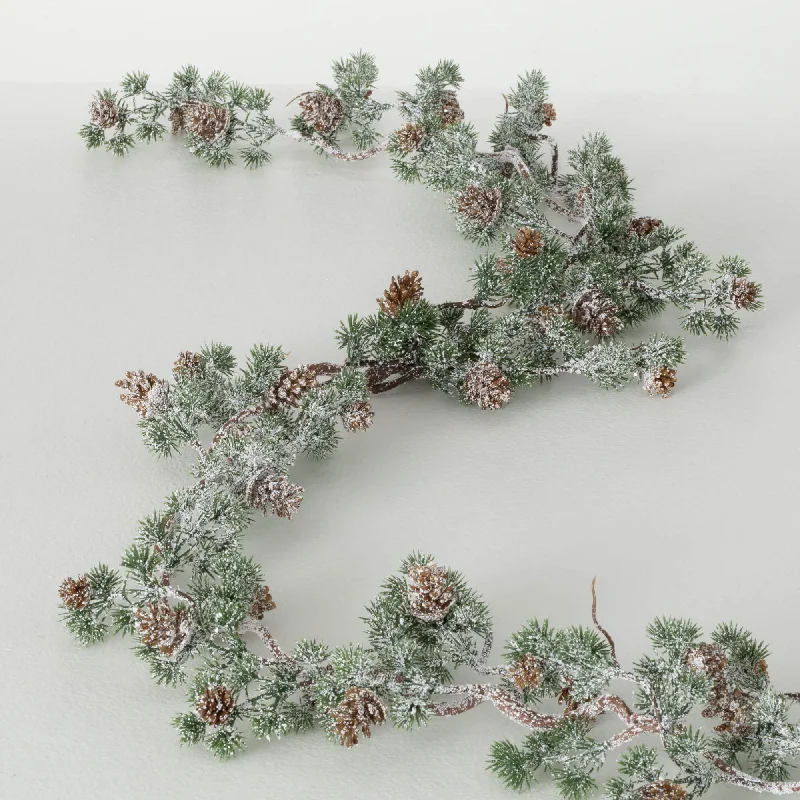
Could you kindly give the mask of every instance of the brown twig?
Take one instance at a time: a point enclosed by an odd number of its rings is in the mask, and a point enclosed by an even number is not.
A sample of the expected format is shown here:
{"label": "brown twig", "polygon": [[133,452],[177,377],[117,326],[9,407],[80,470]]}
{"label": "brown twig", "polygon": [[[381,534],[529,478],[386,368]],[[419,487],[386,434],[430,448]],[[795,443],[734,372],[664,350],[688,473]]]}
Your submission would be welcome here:
{"label": "brown twig", "polygon": [[612,662],[618,669],[620,666],[616,653],[614,641],[610,635],[600,624],[597,618],[596,610],[597,604],[596,593],[595,589],[596,577],[594,577],[591,584],[592,600],[592,619],[595,626],[598,630],[606,639],[610,646]]}

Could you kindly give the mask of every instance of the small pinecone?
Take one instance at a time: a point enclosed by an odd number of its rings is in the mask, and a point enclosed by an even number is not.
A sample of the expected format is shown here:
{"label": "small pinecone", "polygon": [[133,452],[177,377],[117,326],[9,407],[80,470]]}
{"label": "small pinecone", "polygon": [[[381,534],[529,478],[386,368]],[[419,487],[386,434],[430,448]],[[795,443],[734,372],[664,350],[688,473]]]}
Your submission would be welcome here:
{"label": "small pinecone", "polygon": [[[115,382],[115,386],[127,390],[119,395],[121,400],[136,410],[143,419],[151,413],[151,403],[150,394],[155,387],[166,382],[159,379],[154,374],[147,374],[140,370],[126,371],[126,377]],[[156,405],[160,405],[164,399],[163,390],[155,394]]]}
{"label": "small pinecone", "polygon": [[188,641],[190,622],[188,611],[182,608],[172,608],[164,598],[158,603],[148,603],[146,607],[136,609],[134,615],[137,629],[143,644],[159,648],[162,654],[171,656],[179,652]]}
{"label": "small pinecone", "polygon": [[511,386],[508,379],[496,364],[486,362],[477,362],[470,367],[465,376],[463,387],[464,396],[469,401],[476,404],[483,410],[497,410],[510,401],[511,397]]}
{"label": "small pinecone", "polygon": [[173,371],[176,375],[183,375],[190,378],[195,377],[200,369],[202,362],[201,355],[189,351],[185,351],[180,353],[176,361],[174,362]]}
{"label": "small pinecone", "polygon": [[591,333],[598,337],[611,336],[621,328],[621,322],[617,316],[617,310],[612,300],[606,296],[598,289],[589,289],[578,298],[571,312],[571,320],[576,327],[585,332]]}
{"label": "small pinecone", "polygon": [[403,276],[396,276],[392,277],[389,288],[384,291],[384,298],[377,299],[380,308],[389,316],[396,317],[399,311],[406,303],[419,300],[423,295],[423,289],[417,269],[411,272],[407,270]]}
{"label": "small pinecone", "polygon": [[224,723],[232,713],[235,707],[235,702],[231,691],[223,685],[218,685],[207,688],[203,695],[197,700],[196,711],[199,717],[209,725],[218,726]]}
{"label": "small pinecone", "polygon": [[649,217],[641,217],[632,220],[629,224],[629,232],[639,237],[646,236],[661,226],[662,222],[661,220]]}
{"label": "small pinecone", "polygon": [[205,141],[212,142],[222,135],[229,125],[229,113],[226,107],[203,102],[198,102],[190,105],[188,109],[188,121],[185,122],[185,126],[189,131]]}
{"label": "small pinecone", "polygon": [[117,105],[112,99],[106,98],[94,100],[91,105],[90,112],[90,119],[93,124],[101,128],[106,129],[113,127],[118,122],[119,113]]}
{"label": "small pinecone", "polygon": [[270,386],[265,394],[265,400],[273,409],[297,407],[300,399],[305,393],[317,387],[316,374],[313,370],[302,365],[295,369],[284,373],[275,383]]}
{"label": "small pinecone", "polygon": [[533,654],[528,653],[521,658],[513,662],[508,669],[509,676],[517,688],[521,690],[526,688],[535,689],[542,683],[543,675],[536,658]]}
{"label": "small pinecone", "polygon": [[79,610],[85,607],[91,598],[91,592],[88,580],[85,576],[80,576],[76,579],[70,578],[65,579],[60,586],[59,591],[59,595],[64,606],[74,610]]}
{"label": "small pinecone", "polygon": [[738,309],[748,310],[758,301],[759,286],[753,282],[741,277],[737,277],[731,282],[730,296],[734,306]]}
{"label": "small pinecone", "polygon": [[474,185],[469,185],[465,190],[456,196],[456,207],[460,214],[480,227],[485,229],[490,227],[497,221],[502,209],[502,191],[497,187],[481,187]]}
{"label": "small pinecone", "polygon": [[249,505],[262,511],[265,515],[270,512],[280,517],[291,519],[294,513],[298,510],[303,498],[304,488],[298,485],[291,484],[285,476],[275,476],[267,470],[263,470],[251,478],[247,485],[245,492],[245,500]]}
{"label": "small pinecone", "polygon": [[683,800],[687,797],[687,793],[685,789],[669,780],[661,780],[650,783],[641,790],[640,796],[640,800]]}
{"label": "small pinecone", "polygon": [[187,106],[178,106],[171,109],[169,113],[168,118],[171,124],[171,132],[174,136],[185,130],[187,126]]}
{"label": "small pinecone", "polygon": [[419,124],[405,123],[395,134],[398,146],[406,154],[419,149],[425,136],[425,131],[423,126]]}
{"label": "small pinecone", "polygon": [[361,401],[343,410],[341,417],[344,428],[349,432],[366,431],[373,423],[374,414],[369,403]]}
{"label": "small pinecone", "polygon": [[664,367],[651,372],[644,378],[643,387],[650,395],[660,395],[664,398],[668,398],[676,383],[677,377],[677,370]]}
{"label": "small pinecone", "polygon": [[544,103],[542,106],[543,124],[549,128],[556,119],[556,111],[554,107],[551,103]]}
{"label": "small pinecone", "polygon": [[442,95],[440,103],[440,117],[442,125],[449,126],[464,119],[464,113],[461,108],[455,93],[451,91],[445,91]]}
{"label": "small pinecone", "polygon": [[455,601],[455,593],[454,588],[448,581],[446,570],[433,563],[421,565],[414,565],[409,569],[407,579],[408,596],[411,612],[416,618],[426,622],[437,622],[442,620],[446,617]]}
{"label": "small pinecone", "polygon": [[371,725],[382,725],[386,717],[386,709],[380,698],[372,691],[358,687],[350,687],[345,693],[344,698],[339,705],[329,711],[332,718],[332,729],[344,747],[350,748],[358,743],[360,734],[370,739],[371,733]]}
{"label": "small pinecone", "polygon": [[318,91],[305,94],[299,103],[303,120],[318,133],[324,135],[332,134],[341,124],[343,117],[343,109],[341,101],[333,95]]}
{"label": "small pinecone", "polygon": [[258,589],[252,604],[250,612],[251,616],[258,620],[263,619],[265,613],[276,608],[276,604],[273,599],[268,586],[263,586]]}
{"label": "small pinecone", "polygon": [[728,663],[726,655],[719,645],[711,643],[703,643],[697,647],[689,648],[684,655],[683,661],[686,666],[693,671],[710,676],[715,679],[723,675]]}
{"label": "small pinecone", "polygon": [[513,240],[513,245],[514,249],[520,257],[534,257],[541,253],[543,246],[543,236],[539,231],[528,227],[521,227]]}

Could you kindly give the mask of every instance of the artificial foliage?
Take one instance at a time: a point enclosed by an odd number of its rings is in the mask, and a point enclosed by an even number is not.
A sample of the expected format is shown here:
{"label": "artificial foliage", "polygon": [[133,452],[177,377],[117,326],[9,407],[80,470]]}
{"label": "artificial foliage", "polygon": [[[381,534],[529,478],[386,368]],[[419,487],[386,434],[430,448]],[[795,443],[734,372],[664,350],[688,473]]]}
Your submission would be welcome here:
{"label": "artificial foliage", "polygon": [[[623,666],[592,602],[592,626],[555,629],[544,620],[530,619],[507,641],[502,663],[489,665],[493,638],[490,610],[460,574],[419,553],[409,556],[366,608],[364,643],[333,646],[306,639],[284,650],[263,621],[277,606],[259,566],[246,553],[243,536],[256,513],[290,519],[302,510],[304,489],[289,478],[297,458],[330,456],[346,433],[361,435],[373,425],[375,396],[417,379],[479,410],[499,411],[522,389],[561,374],[582,375],[608,389],[637,380],[650,395],[669,397],[685,354],[684,337],[639,328],[669,306],[677,307],[685,331],[727,339],[737,330],[739,312],[761,308],[761,289],[740,257],[723,257],[714,264],[676,228],[634,211],[630,178],[604,135],[587,136],[568,156],[569,170],[561,172],[557,145],[549,132],[558,119],[542,73],[530,72],[510,91],[484,153],[459,101],[460,72],[450,61],[420,71],[415,89],[385,103],[373,98],[378,73],[371,56],[360,53],[334,64],[332,84],[320,84],[296,98],[298,112],[284,129],[269,115],[270,95],[215,72],[204,79],[193,66],[180,70],[164,92],[153,91],[143,73],[126,75],[120,90],[98,92],[81,135],[88,144],[123,156],[137,143],[161,139],[169,126],[193,154],[216,166],[231,164],[237,153],[250,168],[269,161],[268,143],[276,136],[289,136],[341,161],[358,161],[387,150],[396,176],[443,192],[460,232],[483,249],[472,268],[473,297],[441,302],[428,298],[417,269],[393,277],[370,315],[350,314],[336,332],[342,361],[289,366],[280,347],[256,345],[239,368],[230,347],[217,343],[179,354],[168,378],[133,369],[117,382],[121,399],[137,414],[145,446],[165,458],[188,446],[197,451],[193,484],[170,495],[161,509],[143,519],[117,570],[102,564],[63,582],[59,591],[66,627],[85,645],[114,632],[133,637],[135,652],[158,683],[185,686],[189,707],[173,719],[180,739],[228,759],[252,738],[271,739],[317,727],[345,748],[362,744],[388,723],[408,730],[488,703],[524,730],[524,736],[490,745],[489,767],[512,789],[528,788],[539,773],[550,773],[566,800],[581,800],[598,786],[597,772],[618,749],[617,774],[604,784],[610,800],[684,800],[722,782],[773,794],[800,790],[789,769],[800,752],[800,728],[788,719],[798,695],[779,692],[768,679],[766,647],[737,626],[722,624],[706,638],[691,620],[660,618],[647,629],[653,648],[630,668]],[[606,714],[620,718],[622,729],[606,739],[594,734],[597,719]],[[402,120],[384,139],[377,126],[390,109]],[[472,671],[474,682],[455,682],[455,669]],[[631,700],[613,692],[620,681],[629,683]],[[703,731],[692,724],[695,711],[710,721]],[[250,649],[253,639],[266,645],[266,657]],[[347,136],[356,150],[342,149]]]}

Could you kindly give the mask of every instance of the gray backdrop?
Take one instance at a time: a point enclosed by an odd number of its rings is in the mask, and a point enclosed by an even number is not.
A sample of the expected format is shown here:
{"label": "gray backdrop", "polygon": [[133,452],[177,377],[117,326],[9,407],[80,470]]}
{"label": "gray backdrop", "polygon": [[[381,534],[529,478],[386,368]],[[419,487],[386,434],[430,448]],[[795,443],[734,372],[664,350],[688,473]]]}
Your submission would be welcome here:
{"label": "gray backdrop", "polygon": [[[230,764],[218,763],[200,748],[181,748],[168,720],[186,705],[181,691],[156,687],[123,640],[81,650],[61,627],[56,606],[58,582],[102,560],[116,564],[139,519],[188,480],[189,456],[159,462],[140,443],[133,412],[118,401],[114,381],[136,367],[166,376],[178,351],[220,339],[242,356],[253,342],[282,343],[296,362],[338,358],[331,331],[348,312],[369,313],[391,274],[418,268],[432,301],[471,296],[466,274],[477,250],[460,239],[439,195],[395,182],[384,158],[357,165],[338,165],[288,141],[274,144],[274,162],[261,172],[208,170],[173,141],[140,149],[123,161],[83,149],[74,132],[85,117],[91,86],[2,86],[0,167],[2,407],[2,711],[0,729],[0,796],[10,798],[167,797],[509,798],[483,767],[491,741],[522,732],[488,706],[409,735],[387,728],[351,752],[331,745],[318,733],[255,745]],[[498,655],[505,637],[531,615],[548,616],[555,624],[590,623],[590,580],[597,574],[600,614],[627,665],[645,648],[644,626],[657,614],[691,615],[709,629],[720,620],[736,620],[773,644],[770,672],[785,690],[800,690],[797,607],[798,345],[795,337],[800,280],[795,246],[797,170],[794,108],[767,101],[747,110],[736,97],[570,94],[554,97],[559,119],[552,130],[566,150],[584,131],[607,130],[636,182],[639,211],[683,226],[712,257],[735,252],[751,261],[766,290],[767,311],[746,317],[741,336],[729,344],[693,339],[672,399],[650,399],[636,386],[611,394],[571,376],[522,392],[501,413],[482,413],[417,384],[376,400],[376,424],[368,434],[348,437],[332,459],[299,465],[294,477],[307,488],[302,511],[293,521],[261,520],[247,534],[247,549],[262,562],[278,605],[269,622],[283,643],[304,636],[340,643],[361,638],[361,609],[405,554],[418,548],[463,571],[495,613]],[[502,102],[499,95],[463,92],[463,106],[485,136]],[[276,109],[280,116],[295,87],[278,87]],[[553,794],[546,781],[536,793]]]}

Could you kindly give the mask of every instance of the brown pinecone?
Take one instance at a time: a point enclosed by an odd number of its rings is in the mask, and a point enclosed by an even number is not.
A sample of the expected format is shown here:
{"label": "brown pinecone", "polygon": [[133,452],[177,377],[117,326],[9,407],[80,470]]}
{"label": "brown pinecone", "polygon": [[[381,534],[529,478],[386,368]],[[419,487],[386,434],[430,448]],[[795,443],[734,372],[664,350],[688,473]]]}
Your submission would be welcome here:
{"label": "brown pinecone", "polygon": [[396,131],[395,135],[398,146],[402,152],[406,154],[419,149],[425,136],[425,131],[423,126],[420,124],[407,123]]}
{"label": "brown pinecone", "polygon": [[126,371],[126,377],[115,382],[115,386],[125,389],[127,393],[121,393],[119,396],[121,400],[136,410],[140,417],[146,418],[152,409],[152,400],[156,401],[155,406],[160,405],[163,398],[163,387],[151,400],[151,393],[156,386],[166,383],[152,374],[147,374],[140,370]]}
{"label": "brown pinecone", "polygon": [[465,190],[456,196],[456,206],[459,213],[480,227],[485,229],[491,227],[497,220],[501,212],[503,203],[501,190],[497,187],[481,187],[474,185],[469,185]]}
{"label": "brown pinecone", "polygon": [[693,671],[710,676],[715,679],[724,674],[728,662],[725,653],[719,645],[712,643],[703,643],[697,647],[689,648],[684,655],[683,661],[686,666]]}
{"label": "brown pinecone", "polygon": [[187,644],[190,627],[190,619],[188,611],[182,608],[172,608],[166,599],[162,599],[159,603],[149,603],[144,607],[136,609],[134,613],[136,627],[143,644],[153,647],[158,647],[163,655],[170,656],[176,654]]}
{"label": "brown pinecone", "polygon": [[554,107],[551,103],[547,102],[542,105],[543,125],[550,127],[556,119],[556,112]]}
{"label": "brown pinecone", "polygon": [[252,604],[250,612],[251,616],[257,619],[263,619],[265,612],[276,609],[276,604],[273,599],[268,586],[263,586],[258,589]]}
{"label": "brown pinecone", "polygon": [[664,367],[651,372],[644,378],[643,387],[650,395],[660,394],[663,398],[668,398],[676,383],[677,377],[677,370]]}
{"label": "brown pinecone", "polygon": [[365,431],[373,424],[374,413],[369,402],[358,402],[352,406],[343,410],[341,415],[343,426],[348,432]]}
{"label": "brown pinecone", "polygon": [[518,689],[522,690],[526,688],[535,689],[542,683],[543,677],[542,671],[538,665],[538,661],[533,654],[528,653],[511,664],[508,669],[508,675]]}
{"label": "brown pinecone", "polygon": [[649,784],[642,789],[640,795],[640,800],[684,800],[687,796],[687,792],[679,785],[669,780],[659,780]]}
{"label": "brown pinecone", "polygon": [[370,739],[371,733],[370,725],[382,725],[386,717],[386,709],[380,698],[370,690],[358,687],[349,687],[345,693],[344,698],[337,706],[329,711],[332,718],[332,729],[344,747],[350,748],[358,743],[360,734]]}
{"label": "brown pinecone", "polygon": [[649,217],[641,217],[632,220],[629,224],[629,232],[639,237],[646,236],[661,226],[662,222],[661,220]]}
{"label": "brown pinecone", "polygon": [[511,397],[511,387],[510,382],[497,365],[487,362],[475,362],[466,373],[463,385],[463,394],[468,401],[476,404],[483,410],[497,410],[510,401]]}
{"label": "brown pinecone", "polygon": [[229,110],[224,106],[201,102],[196,102],[188,106],[187,111],[188,120],[184,123],[187,130],[207,142],[212,142],[222,135],[229,125]]}
{"label": "brown pinecone", "polygon": [[451,91],[444,91],[440,101],[440,115],[441,123],[445,126],[451,125],[464,119],[464,113],[461,108],[455,93]]}
{"label": "brown pinecone", "polygon": [[176,361],[174,362],[173,371],[176,375],[180,374],[191,378],[196,376],[201,366],[202,360],[199,354],[188,351],[185,351],[180,353]]}
{"label": "brown pinecone", "polygon": [[196,705],[196,711],[199,717],[209,725],[218,726],[224,723],[234,711],[235,703],[232,693],[228,688],[222,685],[207,688],[203,695],[198,698]]}
{"label": "brown pinecone", "polygon": [[290,484],[286,476],[275,476],[267,470],[263,470],[251,478],[247,485],[245,492],[245,500],[249,505],[262,511],[265,515],[270,512],[280,517],[291,519],[294,513],[298,510],[303,498],[304,488],[298,485]]}
{"label": "brown pinecone", "polygon": [[90,119],[93,124],[101,128],[106,129],[110,128],[117,124],[119,113],[117,105],[114,100],[107,98],[98,98],[92,102],[90,109]]}
{"label": "brown pinecone", "polygon": [[85,607],[91,598],[91,591],[88,580],[85,576],[79,576],[77,579],[67,578],[61,583],[59,590],[59,595],[64,606],[74,610],[79,610]]}
{"label": "brown pinecone", "polygon": [[591,333],[598,337],[611,336],[621,328],[621,322],[617,316],[617,310],[612,300],[605,295],[601,290],[594,288],[586,291],[580,296],[573,307],[571,314],[571,320],[576,327],[585,332]]}
{"label": "brown pinecone", "polygon": [[299,102],[303,119],[310,126],[319,134],[326,135],[333,133],[342,123],[343,115],[343,107],[341,101],[336,96],[319,91],[306,93]]}
{"label": "brown pinecone", "polygon": [[455,601],[455,594],[454,587],[448,581],[446,570],[432,563],[415,565],[408,569],[407,583],[409,603],[412,614],[420,620],[428,622],[437,622],[442,620],[446,617]]}
{"label": "brown pinecone", "polygon": [[168,118],[171,124],[171,133],[175,135],[185,130],[187,123],[187,106],[178,106],[171,109],[169,113]]}
{"label": "brown pinecone", "polygon": [[520,257],[535,257],[541,253],[543,246],[543,237],[540,231],[527,227],[521,227],[513,240],[513,245],[514,249]]}
{"label": "brown pinecone", "polygon": [[736,308],[745,310],[749,309],[757,302],[760,289],[759,285],[742,277],[737,277],[731,282],[730,296],[733,303]]}
{"label": "brown pinecone", "polygon": [[309,391],[317,387],[316,372],[304,365],[286,372],[273,384],[266,390],[265,399],[272,409],[297,407],[302,396]]}
{"label": "brown pinecone", "polygon": [[411,272],[407,270],[403,276],[396,276],[392,277],[389,288],[384,291],[384,298],[377,299],[380,308],[389,316],[396,317],[399,311],[406,303],[419,300],[423,295],[423,289],[417,269]]}

